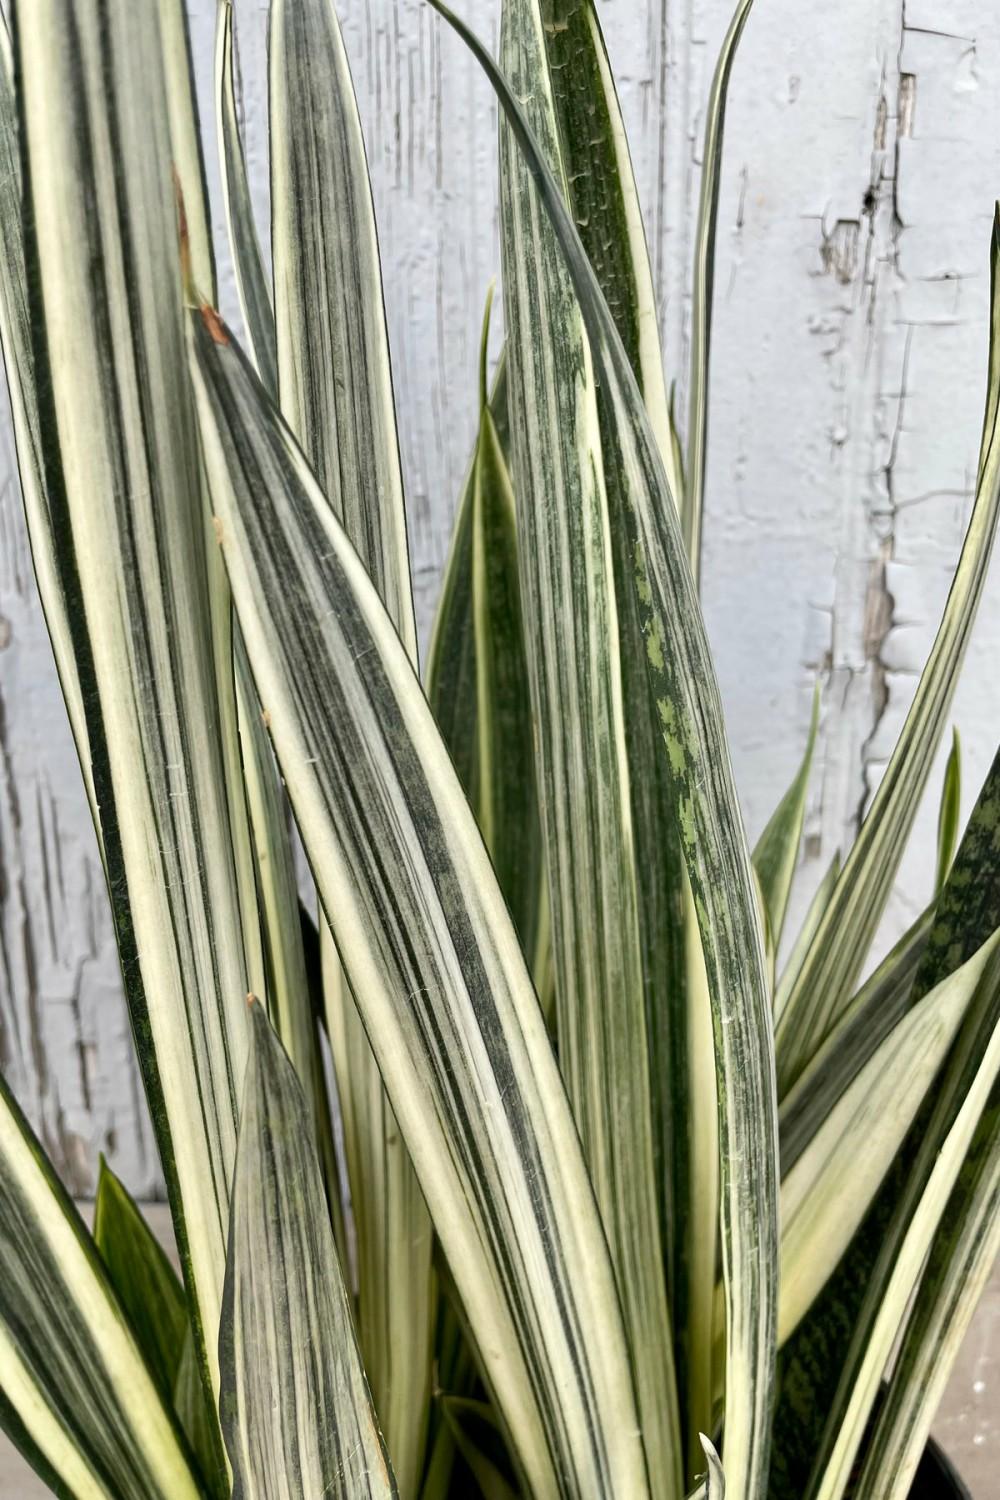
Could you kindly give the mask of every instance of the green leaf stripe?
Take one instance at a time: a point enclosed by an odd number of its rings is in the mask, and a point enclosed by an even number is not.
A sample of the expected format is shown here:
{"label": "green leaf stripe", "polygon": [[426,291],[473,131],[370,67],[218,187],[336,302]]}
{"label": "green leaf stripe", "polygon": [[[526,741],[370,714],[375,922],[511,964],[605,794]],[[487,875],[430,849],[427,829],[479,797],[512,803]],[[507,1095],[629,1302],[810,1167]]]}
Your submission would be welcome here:
{"label": "green leaf stripe", "polygon": [[190,1466],[184,1442],[144,1360],[91,1239],[4,1082],[0,1079],[0,1376],[0,1422],[54,1491],[68,1500],[199,1500],[201,1491]]}
{"label": "green leaf stripe", "polygon": [[220,1331],[221,1413],[233,1474],[233,1500],[293,1500],[313,1496],[339,1500],[391,1500],[397,1493],[361,1363],[352,1313],[333,1238],[318,1159],[313,1142],[310,1111],[295,1071],[260,1006],[253,1004],[253,1038],[244,1086],[229,1238],[223,1317]]}
{"label": "green leaf stripe", "polygon": [[222,1286],[238,1085],[247,1046],[245,944],[231,820],[243,805],[227,798],[211,607],[198,442],[186,365],[175,203],[158,8],[111,0],[41,0],[30,5],[30,24],[16,25],[21,135],[28,170],[27,259],[53,531],[79,668],[109,882],[131,1015],[198,1325],[205,1330],[207,1369],[212,1368]]}
{"label": "green leaf stripe", "polygon": [[563,248],[587,327],[598,379],[614,406],[617,450],[604,458],[622,474],[630,505],[613,523],[625,527],[635,546],[635,565],[652,683],[661,713],[679,826],[699,920],[713,1004],[721,1120],[723,1263],[727,1302],[727,1374],[725,1462],[732,1499],[762,1494],[767,1472],[777,1304],[777,1119],[769,996],[758,913],[744,831],[732,811],[738,807],[714,669],[662,464],[625,350],[561,196],[517,99],[488,53],[440,0],[431,0],[473,50],[493,84]]}
{"label": "green leaf stripe", "polygon": [[253,374],[214,314],[192,314],[192,364],[220,538],[261,701],[338,950],[458,1289],[487,1381],[514,1442],[526,1481],[537,1496],[646,1496],[648,1490],[614,1282],[584,1163],[530,978],[474,821],[405,652],[367,574],[289,435],[269,408]]}

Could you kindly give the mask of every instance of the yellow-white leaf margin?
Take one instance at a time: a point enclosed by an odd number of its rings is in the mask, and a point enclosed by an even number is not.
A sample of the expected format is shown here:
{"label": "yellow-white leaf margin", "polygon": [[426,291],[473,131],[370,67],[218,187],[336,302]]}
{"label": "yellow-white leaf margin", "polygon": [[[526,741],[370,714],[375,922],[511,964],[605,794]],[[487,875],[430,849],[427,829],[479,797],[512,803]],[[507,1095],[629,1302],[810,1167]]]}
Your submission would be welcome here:
{"label": "yellow-white leaf margin", "polygon": [[536,996],[481,838],[412,666],[371,581],[291,437],[219,320],[208,311],[190,316],[191,363],[218,531],[257,686],[327,918],[450,1267],[486,1376],[533,1495],[647,1496],[648,1488],[628,1360],[611,1266],[579,1145]]}

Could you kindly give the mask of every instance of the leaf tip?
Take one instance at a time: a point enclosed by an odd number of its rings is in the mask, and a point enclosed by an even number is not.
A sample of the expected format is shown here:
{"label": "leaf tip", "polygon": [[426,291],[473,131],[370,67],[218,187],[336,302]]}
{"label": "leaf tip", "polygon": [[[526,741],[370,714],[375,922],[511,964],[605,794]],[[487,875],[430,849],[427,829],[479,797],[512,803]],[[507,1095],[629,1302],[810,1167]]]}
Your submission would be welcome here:
{"label": "leaf tip", "polygon": [[228,346],[230,342],[228,332],[219,313],[208,303],[202,302],[199,308],[201,317],[210,336],[217,345]]}

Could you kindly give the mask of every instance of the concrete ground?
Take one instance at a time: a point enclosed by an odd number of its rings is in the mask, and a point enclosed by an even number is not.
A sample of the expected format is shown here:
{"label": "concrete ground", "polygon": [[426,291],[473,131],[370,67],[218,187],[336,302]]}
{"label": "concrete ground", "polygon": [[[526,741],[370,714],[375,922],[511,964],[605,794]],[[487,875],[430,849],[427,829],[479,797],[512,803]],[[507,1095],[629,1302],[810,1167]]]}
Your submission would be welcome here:
{"label": "concrete ground", "polygon": [[[1000,1495],[1000,1266],[992,1278],[962,1348],[933,1432],[961,1473],[975,1500],[997,1500]],[[45,1500],[52,1493],[36,1477],[0,1433],[0,1500]],[[146,1210],[155,1229],[165,1241],[170,1239],[169,1217],[161,1205]]]}

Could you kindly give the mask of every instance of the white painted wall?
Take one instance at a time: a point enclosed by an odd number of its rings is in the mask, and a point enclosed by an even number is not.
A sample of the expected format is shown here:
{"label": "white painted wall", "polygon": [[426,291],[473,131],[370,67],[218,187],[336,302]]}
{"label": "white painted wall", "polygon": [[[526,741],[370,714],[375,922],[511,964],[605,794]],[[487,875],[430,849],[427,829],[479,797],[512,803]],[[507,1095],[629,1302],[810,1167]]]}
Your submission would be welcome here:
{"label": "white painted wall", "polygon": [[[987,262],[992,201],[1000,191],[1000,13],[989,0],[757,0],[733,79],[721,213],[704,591],[748,825],[755,835],[792,774],[803,747],[813,677],[824,680],[822,737],[809,814],[800,898],[854,829],[901,724],[943,602],[970,505],[986,356]],[[77,1190],[87,1190],[100,1149],[140,1192],[156,1188],[157,1175],[118,988],[100,870],[31,577],[7,427],[0,446],[0,1054],[17,1091]],[[494,111],[486,84],[421,0],[339,0],[368,136],[382,240],[421,622],[426,629],[474,420],[474,349],[485,287],[497,269]],[[658,280],[669,370],[684,386],[686,294],[704,89],[732,0],[599,0],[629,124]],[[1000,737],[998,573],[988,593],[953,714],[966,739],[966,812]],[[237,0],[253,170],[265,196],[264,0]],[[931,881],[934,810],[928,806],[890,914],[896,928],[922,905]],[[214,0],[192,0],[199,83],[210,81]],[[463,0],[466,17],[495,39],[498,0]]]}

